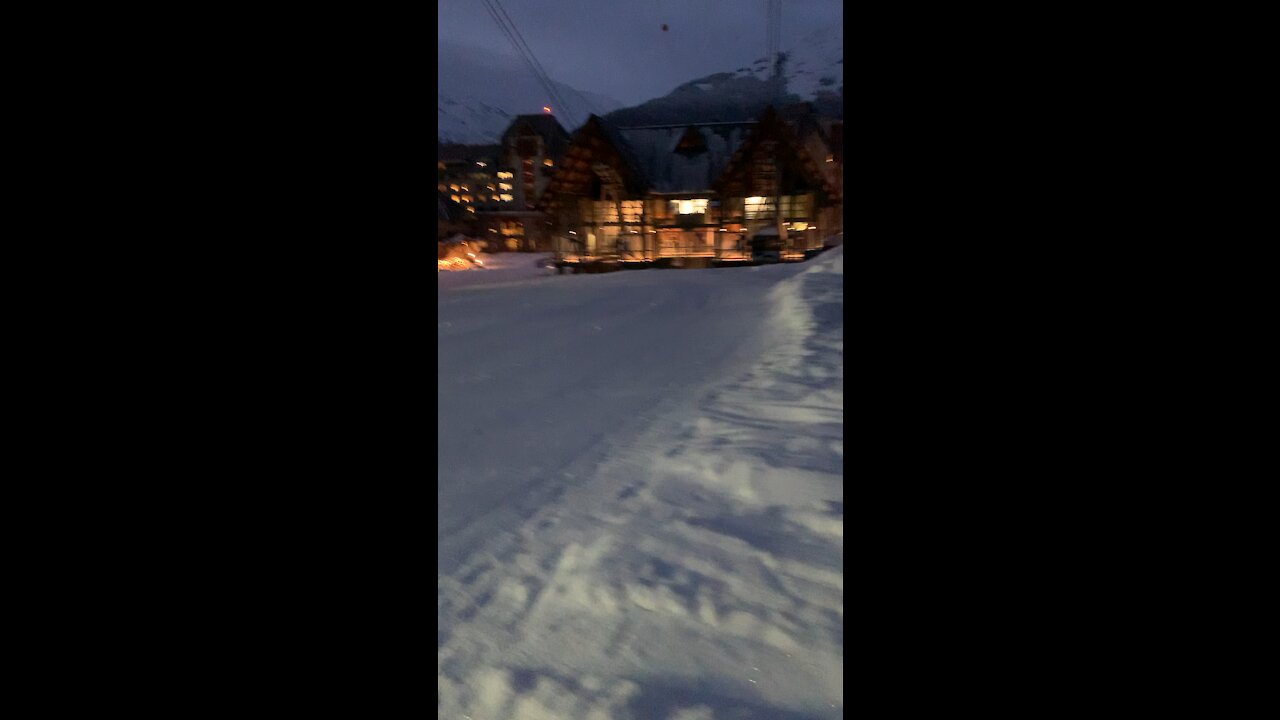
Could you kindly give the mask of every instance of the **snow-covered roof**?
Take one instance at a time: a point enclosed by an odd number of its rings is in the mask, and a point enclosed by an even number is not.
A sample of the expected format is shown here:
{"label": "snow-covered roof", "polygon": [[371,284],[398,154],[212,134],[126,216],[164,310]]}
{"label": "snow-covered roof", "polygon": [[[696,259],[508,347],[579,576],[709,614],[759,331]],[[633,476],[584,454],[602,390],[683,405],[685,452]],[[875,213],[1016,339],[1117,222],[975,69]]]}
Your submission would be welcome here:
{"label": "snow-covered roof", "polygon": [[[735,152],[751,132],[754,122],[743,122],[622,128],[616,130],[625,142],[638,169],[649,182],[651,190],[658,192],[693,192],[709,190],[727,165]],[[677,148],[688,133],[696,133],[702,140],[698,149],[691,151],[682,151]]]}

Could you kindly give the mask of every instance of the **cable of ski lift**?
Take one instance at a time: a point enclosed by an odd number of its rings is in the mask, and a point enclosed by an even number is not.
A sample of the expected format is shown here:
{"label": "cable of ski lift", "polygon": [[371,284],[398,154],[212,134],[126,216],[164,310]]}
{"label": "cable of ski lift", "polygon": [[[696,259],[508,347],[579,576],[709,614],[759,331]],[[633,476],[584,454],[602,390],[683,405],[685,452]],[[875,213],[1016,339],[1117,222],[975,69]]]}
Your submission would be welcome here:
{"label": "cable of ski lift", "polygon": [[565,110],[567,117],[571,117],[576,114],[584,120],[583,113],[574,113],[572,107],[556,90],[553,82],[540,63],[501,4],[500,0],[484,0],[485,7],[539,82],[554,102]]}
{"label": "cable of ski lift", "polygon": [[529,70],[554,102],[564,105],[547,77],[539,71],[538,67],[534,64],[535,60],[521,47],[512,30],[506,24],[490,0],[484,0],[485,7],[525,64]]}
{"label": "cable of ski lift", "polygon": [[495,6],[505,20],[505,24],[509,28],[508,37],[514,36],[513,42],[515,42],[517,51],[525,55],[554,101],[567,109],[568,107],[561,96],[554,90],[554,83],[545,69],[537,59],[532,50],[524,39],[518,28],[505,9],[500,0],[485,0]]}
{"label": "cable of ski lift", "polygon": [[[585,122],[588,112],[582,112],[581,108],[585,106],[589,112],[598,115],[604,115],[584,93],[571,85],[564,85],[582,103],[576,107],[580,111],[576,114],[581,122]],[[508,16],[510,24],[517,36],[529,51],[531,57],[549,83],[554,86],[554,82],[536,57],[532,55],[532,51],[524,40],[518,29]],[[498,4],[499,9],[503,9],[500,0],[495,0]],[[562,103],[565,96],[561,96]]]}
{"label": "cable of ski lift", "polygon": [[[539,71],[549,84],[555,85],[549,75],[533,53],[531,48],[525,40],[514,21],[506,11],[500,0],[492,0],[501,13]],[[567,85],[590,110],[599,114],[596,109],[577,89]],[[586,113],[579,113],[580,118]],[[563,98],[559,101],[563,104]]]}

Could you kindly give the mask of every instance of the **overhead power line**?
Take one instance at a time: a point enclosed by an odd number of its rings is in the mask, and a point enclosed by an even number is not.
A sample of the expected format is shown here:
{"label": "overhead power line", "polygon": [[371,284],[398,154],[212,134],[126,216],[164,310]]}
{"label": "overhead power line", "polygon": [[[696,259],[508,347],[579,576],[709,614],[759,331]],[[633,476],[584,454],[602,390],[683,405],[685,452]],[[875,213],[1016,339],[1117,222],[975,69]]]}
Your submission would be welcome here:
{"label": "overhead power line", "polygon": [[[523,37],[514,21],[505,10],[500,0],[492,0],[496,5],[533,63],[544,78],[554,87],[554,82],[533,53],[531,48]],[[596,114],[600,114],[587,98],[574,88],[568,86],[587,108]]]}
{"label": "overhead power line", "polygon": [[574,110],[557,91],[554,84],[501,4],[500,0],[484,0],[485,7],[530,71],[539,82],[547,93],[552,102],[563,109],[567,117],[572,118]]}
{"label": "overhead power line", "polygon": [[512,30],[508,27],[495,7],[490,0],[484,0],[484,5],[503,33],[511,43],[517,54],[524,62],[528,68],[554,102],[559,102],[558,97],[548,79],[541,73],[530,57],[518,42]]}

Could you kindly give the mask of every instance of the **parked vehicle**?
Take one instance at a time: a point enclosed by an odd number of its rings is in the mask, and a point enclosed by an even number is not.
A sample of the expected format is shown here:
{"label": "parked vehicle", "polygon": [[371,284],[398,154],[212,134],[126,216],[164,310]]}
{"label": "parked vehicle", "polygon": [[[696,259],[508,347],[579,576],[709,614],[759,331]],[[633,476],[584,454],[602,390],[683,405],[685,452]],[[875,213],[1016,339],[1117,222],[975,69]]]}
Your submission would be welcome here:
{"label": "parked vehicle", "polygon": [[758,263],[780,263],[783,247],[783,243],[776,228],[769,227],[760,230],[751,238],[752,261]]}

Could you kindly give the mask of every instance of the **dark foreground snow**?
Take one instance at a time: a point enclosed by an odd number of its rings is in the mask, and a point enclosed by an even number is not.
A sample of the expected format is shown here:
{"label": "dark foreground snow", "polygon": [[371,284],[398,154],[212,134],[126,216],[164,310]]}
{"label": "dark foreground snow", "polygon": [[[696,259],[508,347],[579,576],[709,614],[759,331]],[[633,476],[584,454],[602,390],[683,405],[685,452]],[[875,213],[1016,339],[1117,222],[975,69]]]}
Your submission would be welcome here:
{"label": "dark foreground snow", "polygon": [[438,685],[441,718],[836,718],[843,712],[843,249],[837,248],[806,264],[693,271],[633,271],[606,275],[505,278],[443,280],[439,294]]}

